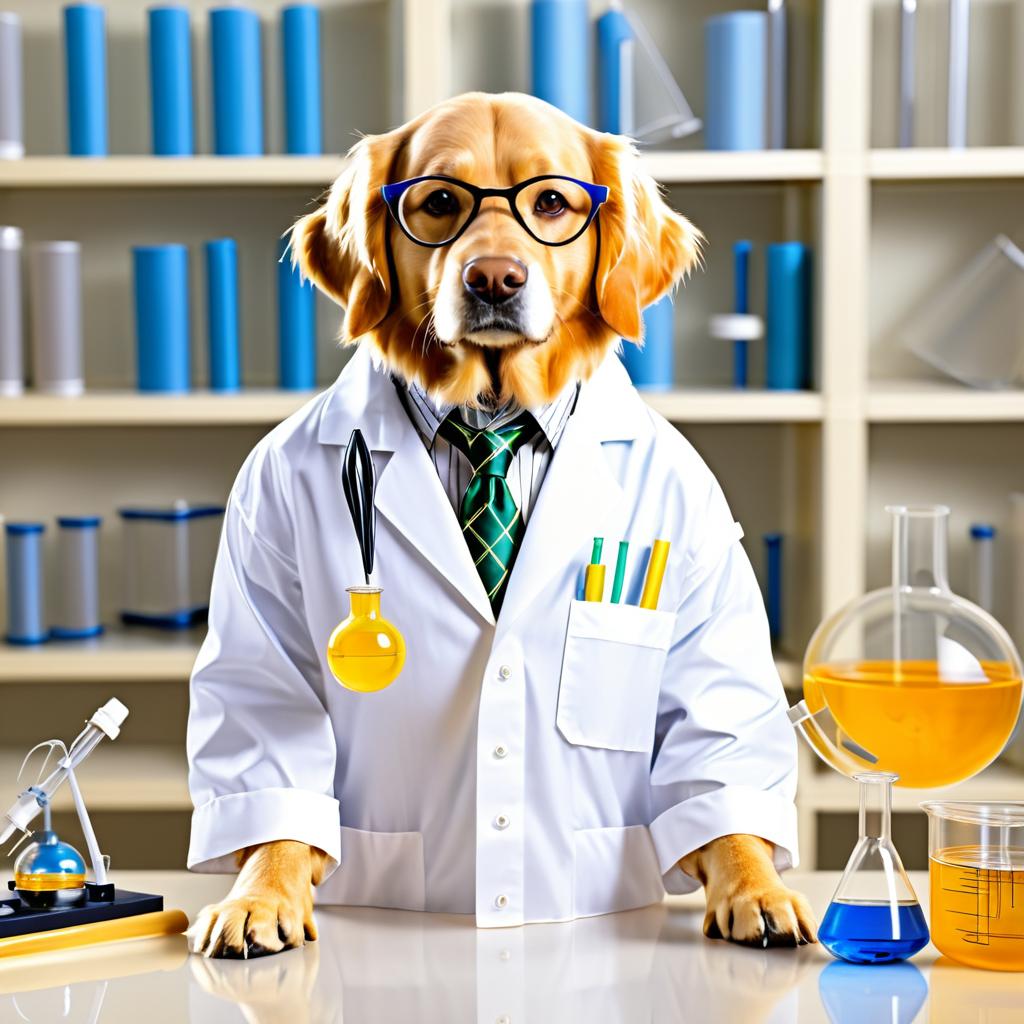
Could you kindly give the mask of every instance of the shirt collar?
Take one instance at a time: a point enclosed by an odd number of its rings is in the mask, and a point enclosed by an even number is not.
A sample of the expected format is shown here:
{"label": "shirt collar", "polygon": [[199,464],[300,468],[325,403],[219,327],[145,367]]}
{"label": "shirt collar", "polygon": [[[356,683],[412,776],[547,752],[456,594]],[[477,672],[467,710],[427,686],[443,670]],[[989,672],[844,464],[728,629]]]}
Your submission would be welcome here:
{"label": "shirt collar", "polygon": [[[439,426],[456,406],[435,400],[417,383],[405,384],[396,378],[395,385],[413,422],[428,448],[433,446]],[[556,447],[575,406],[579,388],[578,382],[571,382],[552,402],[528,409],[534,417],[552,449]],[[459,413],[467,424],[477,429],[496,429],[516,417],[523,409],[516,403],[509,403],[496,411],[459,408]]]}

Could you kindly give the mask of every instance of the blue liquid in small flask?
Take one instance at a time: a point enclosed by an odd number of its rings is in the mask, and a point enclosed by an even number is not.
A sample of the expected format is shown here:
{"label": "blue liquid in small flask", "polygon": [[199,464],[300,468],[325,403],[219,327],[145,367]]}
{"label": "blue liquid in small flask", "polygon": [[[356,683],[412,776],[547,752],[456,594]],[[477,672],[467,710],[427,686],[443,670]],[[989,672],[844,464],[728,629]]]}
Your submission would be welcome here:
{"label": "blue liquid in small flask", "polygon": [[818,936],[822,945],[838,958],[855,964],[883,964],[906,960],[922,949],[930,939],[925,917],[891,838],[891,815],[892,787],[898,776],[885,772],[864,772],[853,776],[860,785],[859,837],[837,889],[820,925]]}

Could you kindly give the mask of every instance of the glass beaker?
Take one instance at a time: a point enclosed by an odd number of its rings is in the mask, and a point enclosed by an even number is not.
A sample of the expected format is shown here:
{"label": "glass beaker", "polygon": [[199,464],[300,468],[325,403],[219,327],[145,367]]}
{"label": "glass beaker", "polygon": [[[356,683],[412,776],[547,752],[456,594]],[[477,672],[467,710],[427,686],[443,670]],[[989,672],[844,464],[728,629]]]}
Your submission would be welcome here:
{"label": "glass beaker", "polygon": [[327,653],[328,664],[335,678],[346,688],[360,692],[374,692],[389,686],[400,673],[405,661],[405,644],[401,633],[381,615],[381,588],[366,586],[347,587],[350,598],[350,615],[336,627],[330,638]]}
{"label": "glass beaker", "polygon": [[792,722],[824,761],[847,776],[867,770],[895,772],[902,787],[936,787],[963,781],[995,760],[1014,730],[1021,704],[1021,660],[1006,630],[988,613],[950,590],[946,568],[948,508],[944,506],[892,506],[887,509],[893,515],[892,586],[868,593],[823,622],[811,638],[804,661],[804,700],[789,711]]}
{"label": "glass beaker", "polygon": [[888,963],[908,959],[927,944],[929,935],[924,915],[891,837],[891,796],[895,775],[884,772],[864,772],[853,777],[860,783],[859,838],[819,928],[818,937],[823,946],[840,959],[859,964]]}
{"label": "glass beaker", "polygon": [[921,804],[929,817],[930,910],[934,944],[944,955],[968,966],[1001,971],[1024,971],[1024,802],[936,801]]}

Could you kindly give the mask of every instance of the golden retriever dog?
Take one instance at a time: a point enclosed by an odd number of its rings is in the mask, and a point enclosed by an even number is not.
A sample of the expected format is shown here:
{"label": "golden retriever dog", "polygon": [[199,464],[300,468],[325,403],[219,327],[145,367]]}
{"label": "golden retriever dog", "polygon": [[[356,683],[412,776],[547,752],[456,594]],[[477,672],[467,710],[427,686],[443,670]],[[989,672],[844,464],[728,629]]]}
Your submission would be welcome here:
{"label": "golden retriever dog", "polygon": [[[621,339],[640,341],[643,310],[683,279],[699,258],[700,233],[665,204],[654,181],[641,170],[629,140],[589,130],[547,104],[528,96],[468,94],[439,105],[393,132],[359,140],[322,206],[296,223],[291,235],[293,255],[307,277],[345,308],[344,342],[369,346],[390,371],[452,405],[487,406],[512,400],[528,408],[553,400],[571,380],[585,380]],[[192,948],[209,956],[256,955],[298,945],[316,937],[311,890],[320,880],[325,856],[318,850],[290,840],[239,851],[240,873],[226,901],[203,910],[190,932]],[[686,855],[679,866],[705,886],[705,935],[759,945],[795,945],[815,941],[815,923],[805,899],[783,884],[773,864],[771,844],[753,835],[725,835]],[[528,192],[519,214],[500,196],[477,196],[478,216],[466,224],[443,189],[400,210],[401,222],[390,216],[381,186],[426,175],[458,179],[484,189],[507,188],[542,174],[565,175],[609,189],[591,230],[583,230],[570,245],[540,244],[519,218],[535,213],[574,213],[566,237],[580,226],[585,199],[572,189]],[[434,203],[430,225],[416,223],[417,206]],[[429,248],[406,237],[432,231]]]}

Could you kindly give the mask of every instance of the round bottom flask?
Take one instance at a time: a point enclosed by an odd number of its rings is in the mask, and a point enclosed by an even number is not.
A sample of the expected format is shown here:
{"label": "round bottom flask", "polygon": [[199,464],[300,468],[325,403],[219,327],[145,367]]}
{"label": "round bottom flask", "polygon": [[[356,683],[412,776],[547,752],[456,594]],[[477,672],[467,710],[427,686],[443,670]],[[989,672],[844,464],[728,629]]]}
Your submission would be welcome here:
{"label": "round bottom flask", "polygon": [[71,845],[61,842],[53,830],[43,830],[33,834],[33,840],[20,854],[15,863],[15,891],[25,906],[38,910],[45,910],[57,906],[71,906],[84,902],[86,897],[85,882],[86,868],[81,855]]}
{"label": "round bottom flask", "polygon": [[381,615],[381,588],[363,586],[347,588],[350,598],[350,616],[335,629],[330,638],[327,653],[328,663],[335,678],[348,689],[359,692],[373,692],[386,688],[397,678],[404,664],[405,656],[405,642],[398,630]]}

